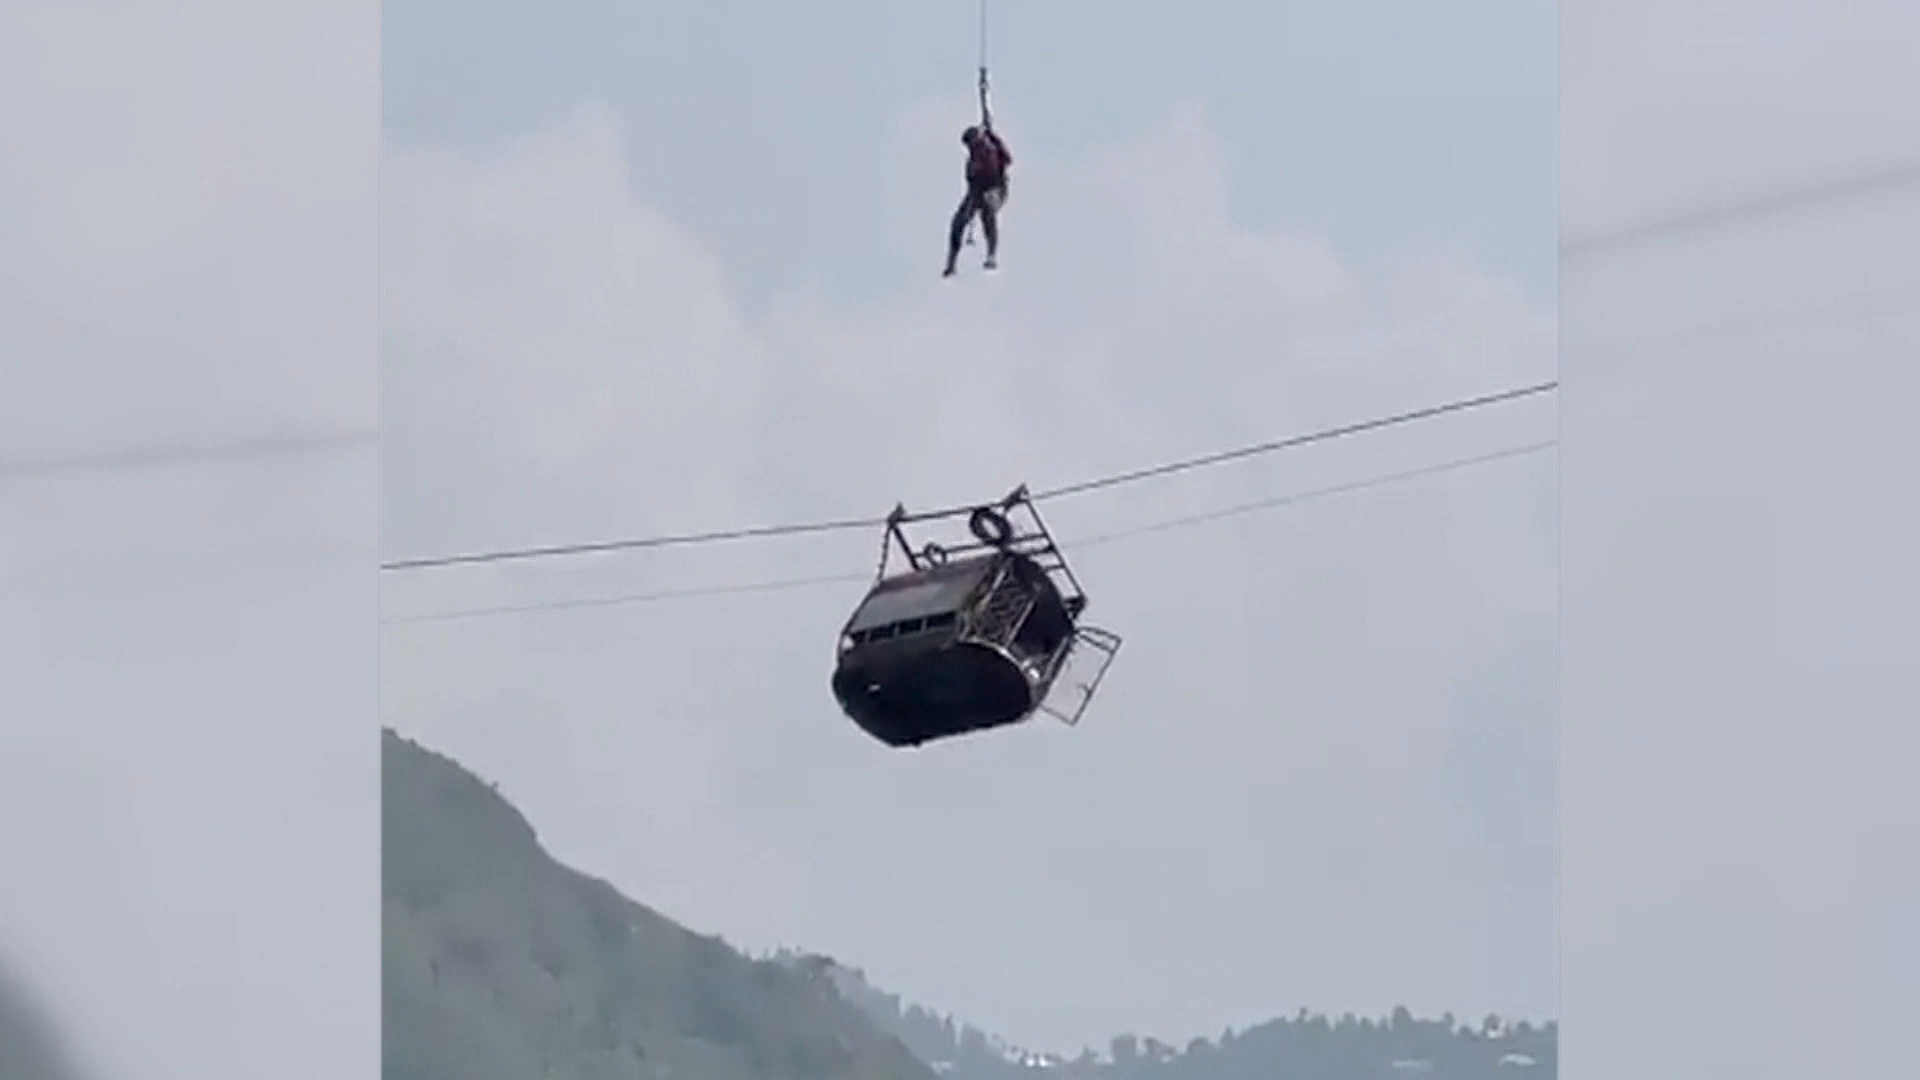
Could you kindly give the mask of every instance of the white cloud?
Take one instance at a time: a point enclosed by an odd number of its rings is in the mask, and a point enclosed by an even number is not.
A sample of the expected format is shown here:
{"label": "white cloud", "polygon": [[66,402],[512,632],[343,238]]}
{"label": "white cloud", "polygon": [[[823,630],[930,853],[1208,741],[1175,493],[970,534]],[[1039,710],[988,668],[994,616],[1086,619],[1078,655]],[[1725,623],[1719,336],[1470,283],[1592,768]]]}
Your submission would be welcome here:
{"label": "white cloud", "polygon": [[[365,88],[374,85],[378,43],[350,6],[299,4],[266,17],[245,4],[202,1],[190,11],[132,3],[37,5],[7,12],[0,77],[0,137],[17,166],[0,172],[0,298],[0,385],[0,463],[303,434],[370,434],[374,421],[366,295],[345,282],[367,282],[375,223],[363,214],[373,195],[377,146]],[[244,50],[208,41],[213,25],[250,42]]]}
{"label": "white cloud", "polygon": [[[396,157],[389,170],[383,272],[390,358],[387,375],[399,396],[392,470],[407,478],[427,464],[421,455],[468,448],[462,437],[492,440],[495,451],[561,487],[585,472],[602,481],[622,480],[612,462],[643,470],[671,461],[675,484],[649,486],[648,499],[661,521],[733,516],[731,460],[707,449],[749,438],[763,409],[762,350],[729,299],[719,265],[692,237],[630,199],[621,148],[606,115],[590,112],[479,166],[446,153],[426,152]],[[418,513],[402,501],[391,506],[403,534]]]}
{"label": "white cloud", "polygon": [[1626,0],[1620,3],[1569,5],[1561,13],[1563,231],[1570,238],[1582,238],[1652,219],[1768,197],[1805,186],[1844,180],[1896,166],[1920,167],[1920,117],[1912,108],[1912,14],[1907,0],[1871,0],[1843,5],[1810,5],[1794,0],[1706,0],[1680,5],[1654,0]]}
{"label": "white cloud", "polygon": [[[1551,783],[1516,805],[1477,806],[1447,762],[1455,732],[1472,729],[1541,774],[1542,649],[1512,644],[1552,612],[1551,458],[1531,459],[1087,552],[1078,562],[1100,619],[1130,640],[1081,730],[1027,729],[901,755],[870,746],[835,711],[825,689],[832,637],[859,587],[392,629],[385,650],[386,707],[392,720],[501,782],[559,851],[670,912],[752,944],[816,944],[1031,1045],[1100,1039],[1121,1025],[1199,1031],[1308,1004],[1544,1012],[1554,997],[1552,893],[1508,886],[1506,840],[1485,833],[1488,817],[1552,814]],[[1315,238],[1258,234],[1228,215],[1225,166],[1203,111],[1190,107],[1091,158],[1062,160],[1020,143],[1002,273],[936,278],[957,161],[935,104],[908,110],[883,160],[903,279],[887,300],[849,306],[800,286],[748,312],[703,244],[628,190],[617,116],[591,107],[485,154],[398,147],[386,163],[385,535],[388,556],[853,514],[995,496],[1022,479],[1040,486],[1552,377],[1555,322],[1512,285],[1447,256],[1418,253],[1366,274]],[[1047,514],[1064,539],[1552,436],[1552,404],[1536,402],[1061,504]],[[602,592],[870,569],[879,538],[865,535],[436,575],[389,583],[389,613]],[[1200,986],[1134,978],[1188,963],[1217,974]],[[1461,714],[1480,706],[1511,711],[1498,723]]]}

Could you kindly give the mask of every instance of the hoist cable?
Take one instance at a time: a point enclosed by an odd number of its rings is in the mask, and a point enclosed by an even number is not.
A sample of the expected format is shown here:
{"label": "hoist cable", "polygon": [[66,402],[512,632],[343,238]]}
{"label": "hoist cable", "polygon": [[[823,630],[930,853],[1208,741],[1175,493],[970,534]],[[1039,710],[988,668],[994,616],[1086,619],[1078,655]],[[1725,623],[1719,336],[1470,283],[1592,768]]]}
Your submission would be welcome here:
{"label": "hoist cable", "polygon": [[540,612],[623,606],[680,599],[737,595],[788,590],[832,584],[847,584],[872,581],[872,574],[841,573],[814,577],[781,579],[747,584],[695,587],[514,605],[503,605],[455,610],[380,620],[383,625],[406,625]]}
{"label": "hoist cable", "polygon": [[[992,121],[989,103],[987,8],[987,0],[979,0],[978,59],[978,81],[977,85],[980,113],[980,128],[992,131]],[[964,245],[970,248],[974,246],[974,219],[969,215],[963,236]]]}
{"label": "hoist cable", "polygon": [[988,0],[979,0],[979,35],[978,40],[980,60],[979,65],[983,71],[987,68],[988,55],[987,51],[988,33]]}
{"label": "hoist cable", "polygon": [[1550,439],[1415,467],[1387,474],[1234,505],[1098,535],[1061,545],[1064,550],[1075,551],[1160,532],[1191,527],[1340,494],[1352,493],[1390,484],[1428,477],[1497,461],[1527,456],[1554,448],[1559,441]]}
{"label": "hoist cable", "polygon": [[[1531,455],[1557,446],[1556,440],[1546,440],[1429,464],[1387,474],[1301,491],[1123,529],[1059,545],[1064,552],[1071,553],[1156,533],[1209,524],[1235,517],[1444,473],[1501,460]],[[468,608],[381,620],[385,625],[406,625],[528,613],[630,605],[680,599],[761,593],[837,584],[871,583],[872,573],[843,573],[738,584],[705,586],[521,604]]]}
{"label": "hoist cable", "polygon": [[980,0],[979,5],[978,49],[979,55],[978,65],[983,106],[984,113],[987,82],[988,60],[988,7],[987,0]]}
{"label": "hoist cable", "polygon": [[[1541,383],[1384,416],[1202,456],[1080,482],[1033,493],[1034,501],[1044,501],[1202,468],[1493,405],[1557,389],[1557,379]],[[382,571],[400,571],[675,546],[689,546],[729,541],[884,527],[887,518],[880,516],[620,539],[398,560],[381,564]],[[919,517],[946,516],[971,510],[969,505],[915,515]]]}
{"label": "hoist cable", "polygon": [[1062,497],[1215,465],[1235,460],[1427,419],[1448,413],[1487,406],[1547,392],[1557,387],[1557,379],[1468,399],[1460,400],[1213,454],[1063,486],[1034,493],[1035,501]]}
{"label": "hoist cable", "polygon": [[871,517],[652,536],[595,542],[565,544],[437,557],[426,557],[383,563],[382,570],[393,571],[587,554],[673,546],[689,546],[720,542],[872,528],[885,525],[886,517]]}

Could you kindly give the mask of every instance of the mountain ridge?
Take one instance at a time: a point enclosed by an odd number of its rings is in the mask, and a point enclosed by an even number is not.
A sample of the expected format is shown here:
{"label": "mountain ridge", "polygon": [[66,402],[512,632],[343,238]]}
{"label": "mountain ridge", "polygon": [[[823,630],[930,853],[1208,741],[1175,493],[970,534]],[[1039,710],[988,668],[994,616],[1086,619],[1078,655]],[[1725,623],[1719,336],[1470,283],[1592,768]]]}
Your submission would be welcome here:
{"label": "mountain ridge", "polygon": [[622,895],[612,884],[553,859],[528,818],[489,784],[447,757],[383,728],[383,1075],[386,1080],[668,1080],[1035,1080],[1364,1080],[1556,1080],[1558,1023],[1415,1019],[1405,1008],[1381,1019],[1299,1013],[1176,1046],[1127,1033],[1070,1057],[1025,1049],[869,984],[863,971],[823,955],[790,948],[754,958]]}
{"label": "mountain ridge", "polygon": [[620,894],[611,884],[558,862],[542,848],[532,824],[493,788],[446,757],[383,730],[383,1077],[387,1080],[597,1080],[688,1077],[706,1080],[935,1080],[933,1070],[849,1003],[779,965],[746,958],[717,937],[697,933]]}
{"label": "mountain ridge", "polygon": [[1346,1080],[1363,1077],[1423,1077],[1432,1080],[1551,1080],[1557,1077],[1557,1021],[1536,1022],[1488,1016],[1477,1025],[1464,1024],[1450,1014],[1423,1020],[1402,1007],[1383,1017],[1326,1016],[1304,1009],[1242,1028],[1229,1027],[1215,1038],[1194,1037],[1182,1048],[1147,1035],[1117,1035],[1103,1048],[1086,1047],[1073,1056],[1023,1047],[870,984],[863,971],[822,954],[786,948],[770,957],[829,984],[950,1080],[1029,1080],[1037,1074],[1068,1080],[1238,1080],[1299,1077],[1314,1080]]}

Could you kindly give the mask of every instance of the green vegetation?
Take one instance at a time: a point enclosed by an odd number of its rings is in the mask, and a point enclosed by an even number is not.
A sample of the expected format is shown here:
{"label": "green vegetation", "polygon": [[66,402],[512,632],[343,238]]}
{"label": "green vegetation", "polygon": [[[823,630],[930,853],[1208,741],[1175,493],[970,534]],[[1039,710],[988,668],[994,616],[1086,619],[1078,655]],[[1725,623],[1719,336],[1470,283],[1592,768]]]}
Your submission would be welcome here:
{"label": "green vegetation", "polygon": [[784,952],[781,961],[827,981],[951,1080],[1033,1080],[1037,1072],[1064,1080],[1362,1080],[1403,1077],[1407,1080],[1552,1080],[1557,1074],[1557,1024],[1508,1023],[1492,1016],[1472,1027],[1452,1019],[1419,1020],[1403,1008],[1383,1019],[1344,1017],[1336,1020],[1306,1012],[1178,1047],[1147,1037],[1122,1035],[1097,1052],[1089,1048],[1071,1060],[1019,1050],[976,1028],[936,1014],[869,985],[861,972],[820,956]]}
{"label": "green vegetation", "polygon": [[384,1080],[601,1080],[674,1077],[691,1080],[1026,1080],[1045,1075],[1067,1080],[1553,1080],[1557,1073],[1557,1027],[1487,1020],[1476,1026],[1414,1018],[1402,1009],[1384,1020],[1297,1015],[1178,1047],[1128,1035],[1069,1061],[1013,1050],[986,1033],[869,986],[859,972],[824,957],[789,952],[757,961],[620,896],[611,886],[552,861],[523,817],[491,788],[447,759],[387,732],[383,737],[385,948]]}
{"label": "green vegetation", "polygon": [[607,884],[557,864],[542,850],[529,823],[492,789],[448,760],[388,732],[383,735],[384,1080],[601,1080],[674,1077],[694,1080],[934,1080],[934,1072],[838,994],[777,963],[747,959],[718,940],[696,934],[621,896]]}

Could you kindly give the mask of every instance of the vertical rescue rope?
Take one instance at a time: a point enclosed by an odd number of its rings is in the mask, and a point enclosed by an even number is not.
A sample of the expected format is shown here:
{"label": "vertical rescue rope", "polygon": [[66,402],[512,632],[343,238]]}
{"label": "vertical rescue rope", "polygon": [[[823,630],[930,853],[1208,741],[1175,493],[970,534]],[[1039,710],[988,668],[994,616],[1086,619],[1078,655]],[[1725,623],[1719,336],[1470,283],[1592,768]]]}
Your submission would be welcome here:
{"label": "vertical rescue rope", "polygon": [[988,0],[979,0],[979,20],[978,43],[979,52],[978,75],[978,88],[982,128],[991,128],[991,119],[988,101],[989,84],[988,79]]}
{"label": "vertical rescue rope", "polygon": [[[978,93],[980,112],[980,125],[983,131],[991,131],[992,126],[989,103],[988,56],[988,0],[978,0],[979,23],[978,34]],[[964,244],[969,247],[974,246],[974,222],[969,218],[964,236]]]}

